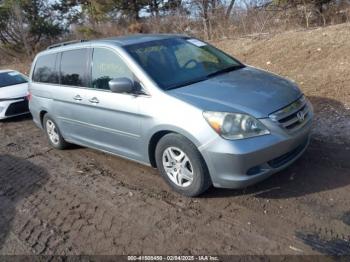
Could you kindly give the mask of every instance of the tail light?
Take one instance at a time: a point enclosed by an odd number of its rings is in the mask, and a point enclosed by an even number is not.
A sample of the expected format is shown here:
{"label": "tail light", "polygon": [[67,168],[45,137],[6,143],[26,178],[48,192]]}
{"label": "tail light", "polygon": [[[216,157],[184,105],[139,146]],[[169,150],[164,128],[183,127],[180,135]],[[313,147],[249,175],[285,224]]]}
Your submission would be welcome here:
{"label": "tail light", "polygon": [[30,101],[32,97],[32,96],[30,92],[29,91],[26,97],[26,100]]}

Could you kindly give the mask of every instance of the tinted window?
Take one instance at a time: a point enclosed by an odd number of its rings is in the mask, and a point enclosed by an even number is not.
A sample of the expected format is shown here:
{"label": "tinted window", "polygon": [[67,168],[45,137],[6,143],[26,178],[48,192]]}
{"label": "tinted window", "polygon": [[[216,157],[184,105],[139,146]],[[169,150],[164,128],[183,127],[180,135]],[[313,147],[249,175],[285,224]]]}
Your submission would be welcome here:
{"label": "tinted window", "polygon": [[205,80],[217,74],[240,69],[244,66],[239,62],[221,51],[208,44],[196,39],[178,38],[172,38],[168,39],[160,40],[126,46],[125,48],[129,53],[162,89],[170,89],[179,87],[193,83]]}
{"label": "tinted window", "polygon": [[125,77],[132,79],[134,78],[130,70],[117,54],[110,50],[101,48],[95,48],[93,54],[92,79],[92,87],[98,89],[109,90],[109,86],[108,83],[111,79]]}
{"label": "tinted window", "polygon": [[47,55],[39,56],[36,62],[35,69],[33,75],[33,81],[37,82],[48,83],[58,83],[58,73],[55,67],[56,60],[57,54],[51,54]]}
{"label": "tinted window", "polygon": [[86,72],[88,59],[88,49],[78,49],[76,50],[66,51],[62,53],[60,71],[61,69],[61,85],[80,86],[87,86],[87,76]]}
{"label": "tinted window", "polygon": [[15,71],[12,71],[8,72],[0,73],[0,88],[2,87],[15,85],[25,83],[27,82],[27,80],[24,76],[19,73]]}

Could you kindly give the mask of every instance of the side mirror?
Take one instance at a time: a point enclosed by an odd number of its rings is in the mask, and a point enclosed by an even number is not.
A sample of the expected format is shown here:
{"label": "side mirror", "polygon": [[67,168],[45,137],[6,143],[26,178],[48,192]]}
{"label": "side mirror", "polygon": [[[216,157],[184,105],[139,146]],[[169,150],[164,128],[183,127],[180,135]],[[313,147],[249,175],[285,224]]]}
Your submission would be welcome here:
{"label": "side mirror", "polygon": [[122,77],[124,78],[119,78],[113,79],[108,82],[110,90],[115,93],[129,93],[133,91],[134,89],[134,84],[132,80],[128,78],[126,78]]}

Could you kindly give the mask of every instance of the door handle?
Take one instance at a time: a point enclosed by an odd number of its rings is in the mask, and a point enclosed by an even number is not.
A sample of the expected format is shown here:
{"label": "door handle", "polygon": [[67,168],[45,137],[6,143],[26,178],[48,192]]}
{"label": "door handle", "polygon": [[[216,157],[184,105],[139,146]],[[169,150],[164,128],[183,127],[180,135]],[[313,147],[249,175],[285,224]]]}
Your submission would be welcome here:
{"label": "door handle", "polygon": [[96,104],[100,102],[99,101],[96,97],[94,97],[88,100],[90,101],[88,102]]}
{"label": "door handle", "polygon": [[79,95],[77,95],[72,98],[77,101],[81,101],[82,99],[83,98]]}

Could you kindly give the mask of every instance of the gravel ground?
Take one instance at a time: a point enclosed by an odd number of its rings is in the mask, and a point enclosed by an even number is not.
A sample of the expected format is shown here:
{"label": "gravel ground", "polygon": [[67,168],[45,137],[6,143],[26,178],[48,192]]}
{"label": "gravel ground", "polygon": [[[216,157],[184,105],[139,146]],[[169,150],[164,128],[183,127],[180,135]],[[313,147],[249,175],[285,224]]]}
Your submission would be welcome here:
{"label": "gravel ground", "polygon": [[[324,85],[323,81],[312,89],[307,77],[303,89],[314,105],[316,114],[312,141],[304,156],[290,167],[259,184],[243,190],[212,189],[200,198],[186,198],[173,193],[154,169],[93,150],[80,147],[59,151],[50,148],[42,131],[37,128],[28,116],[0,122],[0,254],[183,254],[330,254],[350,254],[350,117],[347,101],[348,84],[327,78],[330,83],[336,83],[338,91],[332,96],[329,91],[313,92]],[[245,50],[264,47],[261,41],[273,41],[263,39],[245,43]],[[254,61],[254,52],[247,51],[247,57],[241,60]]]}

